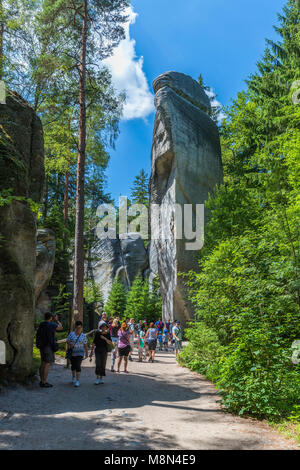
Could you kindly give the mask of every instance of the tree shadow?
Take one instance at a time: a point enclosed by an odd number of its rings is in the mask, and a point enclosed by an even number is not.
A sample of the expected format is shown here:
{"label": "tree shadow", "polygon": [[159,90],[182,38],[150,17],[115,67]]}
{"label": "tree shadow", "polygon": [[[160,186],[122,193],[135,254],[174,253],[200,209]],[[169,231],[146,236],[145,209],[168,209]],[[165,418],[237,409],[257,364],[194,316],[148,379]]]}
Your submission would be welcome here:
{"label": "tree shadow", "polygon": [[[18,415],[10,419],[11,427],[7,422],[3,431],[0,423],[0,449],[37,450],[62,449],[71,450],[114,450],[161,449],[171,449],[177,445],[174,436],[166,434],[156,429],[154,433],[138,422],[135,414],[127,414],[126,417],[119,415],[109,415],[83,419],[73,416],[58,417],[30,415],[30,419],[24,420],[24,416]],[[31,429],[40,430],[40,435],[37,439],[37,432],[31,433]],[[64,438],[60,438],[64,429]]]}

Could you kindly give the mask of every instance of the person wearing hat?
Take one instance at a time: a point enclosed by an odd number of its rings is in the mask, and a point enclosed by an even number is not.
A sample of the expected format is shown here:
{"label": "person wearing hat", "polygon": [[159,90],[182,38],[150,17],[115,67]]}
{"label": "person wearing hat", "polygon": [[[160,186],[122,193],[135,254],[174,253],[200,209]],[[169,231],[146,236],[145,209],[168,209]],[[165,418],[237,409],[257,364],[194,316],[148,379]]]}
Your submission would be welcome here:
{"label": "person wearing hat", "polygon": [[172,330],[172,335],[174,339],[174,348],[176,357],[182,348],[182,332],[180,324],[180,321],[176,321],[175,325]]}

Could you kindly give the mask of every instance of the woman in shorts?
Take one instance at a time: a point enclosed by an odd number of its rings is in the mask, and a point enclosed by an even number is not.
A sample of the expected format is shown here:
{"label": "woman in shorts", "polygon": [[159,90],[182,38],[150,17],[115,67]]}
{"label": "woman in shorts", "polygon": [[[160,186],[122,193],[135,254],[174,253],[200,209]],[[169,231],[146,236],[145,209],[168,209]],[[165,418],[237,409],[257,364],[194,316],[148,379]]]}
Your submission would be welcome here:
{"label": "woman in shorts", "polygon": [[157,331],[154,327],[154,323],[152,321],[149,326],[149,328],[146,333],[145,340],[147,340],[148,347],[149,353],[149,357],[148,361],[153,363],[154,361],[156,348],[157,342]]}
{"label": "woman in shorts", "polygon": [[88,356],[88,342],[85,334],[83,334],[83,325],[81,321],[76,321],[74,331],[69,334],[67,338],[67,342],[68,346],[71,350],[71,363],[72,379],[72,383],[75,387],[79,387],[80,383],[81,366],[84,356],[87,358]]}
{"label": "woman in shorts", "polygon": [[120,373],[120,367],[123,359],[124,357],[124,373],[128,373],[127,367],[128,363],[128,356],[131,348],[130,345],[130,333],[128,329],[128,325],[124,322],[123,322],[118,332],[118,350],[119,354],[118,365],[117,373]]}

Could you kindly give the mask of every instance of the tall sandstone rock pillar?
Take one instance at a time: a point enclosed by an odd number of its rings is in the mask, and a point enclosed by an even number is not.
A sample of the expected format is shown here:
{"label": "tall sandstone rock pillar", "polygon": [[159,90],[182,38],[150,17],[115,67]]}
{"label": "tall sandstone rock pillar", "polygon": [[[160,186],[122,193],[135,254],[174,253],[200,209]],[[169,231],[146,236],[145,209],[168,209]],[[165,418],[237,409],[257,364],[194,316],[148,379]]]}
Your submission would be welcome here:
{"label": "tall sandstone rock pillar", "polygon": [[151,208],[150,216],[151,236],[156,232],[159,223],[165,236],[160,235],[156,240],[151,239],[150,250],[150,272],[154,274],[158,270],[161,282],[161,291],[163,303],[163,319],[178,319],[184,324],[193,317],[192,309],[186,297],[184,285],[178,274],[197,268],[197,251],[186,251],[186,239],[177,239],[175,216],[175,204],[181,205],[183,213],[183,204],[203,204],[214,191],[217,185],[222,183],[222,166],[219,133],[216,125],[209,116],[210,106],[210,101],[202,88],[197,82],[187,75],[175,72],[168,72],[159,76],[153,83],[155,98],[156,114],[154,127],[151,163],[150,194],[150,202],[160,206],[160,216]]}
{"label": "tall sandstone rock pillar", "polygon": [[5,196],[10,195],[4,205],[0,206],[0,340],[5,343],[6,355],[6,365],[0,365],[0,379],[8,379],[23,380],[31,374],[32,366],[32,353],[34,326],[34,286],[36,263],[36,215],[31,211],[28,198],[37,203],[40,202],[44,180],[44,158],[43,135],[41,122],[32,109],[20,96],[14,93],[9,93],[6,100],[6,104],[0,104],[0,195]]}

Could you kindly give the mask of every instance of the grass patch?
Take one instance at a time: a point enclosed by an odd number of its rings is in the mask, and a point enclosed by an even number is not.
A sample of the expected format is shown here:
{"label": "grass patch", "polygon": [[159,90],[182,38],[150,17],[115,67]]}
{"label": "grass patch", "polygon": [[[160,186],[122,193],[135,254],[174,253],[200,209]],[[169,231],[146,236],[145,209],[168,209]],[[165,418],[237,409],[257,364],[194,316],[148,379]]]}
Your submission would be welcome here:
{"label": "grass patch", "polygon": [[33,349],[33,363],[32,368],[33,374],[36,374],[40,366],[41,362],[40,356],[40,352],[38,348],[34,346]]}
{"label": "grass patch", "polygon": [[295,423],[288,420],[285,420],[279,423],[269,422],[270,425],[281,434],[285,436],[288,439],[294,439],[298,442],[299,448],[300,446],[300,423]]}

